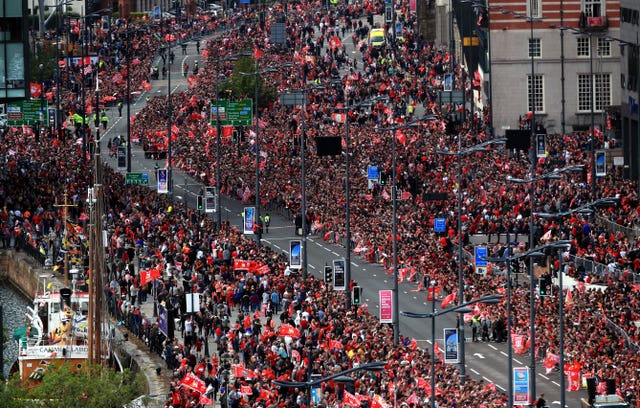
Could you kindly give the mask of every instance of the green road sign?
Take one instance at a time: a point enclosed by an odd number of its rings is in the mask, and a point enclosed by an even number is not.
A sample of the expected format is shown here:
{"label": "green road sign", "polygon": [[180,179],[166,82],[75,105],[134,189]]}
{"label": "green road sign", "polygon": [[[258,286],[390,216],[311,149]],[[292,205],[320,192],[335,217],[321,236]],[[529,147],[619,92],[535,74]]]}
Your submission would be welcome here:
{"label": "green road sign", "polygon": [[148,185],[149,183],[149,178],[148,173],[126,173],[125,178],[125,184],[130,185]]}
{"label": "green road sign", "polygon": [[216,120],[220,119],[220,125],[243,125],[248,126],[252,125],[253,109],[251,99],[244,99],[239,101],[233,102],[226,100],[218,100],[216,105],[211,106],[211,125],[216,126]]}
{"label": "green road sign", "polygon": [[7,103],[7,124],[10,126],[33,125],[37,123],[48,123],[48,111],[46,102],[44,102],[44,109],[42,108],[41,99],[28,100],[24,100],[16,101]]}

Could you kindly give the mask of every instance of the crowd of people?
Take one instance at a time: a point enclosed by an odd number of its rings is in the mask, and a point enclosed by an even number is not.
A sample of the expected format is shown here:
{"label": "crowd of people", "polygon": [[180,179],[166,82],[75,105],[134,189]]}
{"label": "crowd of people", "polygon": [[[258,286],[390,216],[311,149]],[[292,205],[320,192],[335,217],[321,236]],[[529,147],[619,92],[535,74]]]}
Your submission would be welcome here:
{"label": "crowd of people", "polygon": [[[227,20],[198,20],[188,25],[173,25],[177,39],[209,33],[224,25],[225,31],[208,39],[198,71],[189,74],[189,89],[172,97],[174,125],[168,132],[166,98],[153,97],[133,120],[131,138],[160,143],[172,134],[175,167],[208,185],[215,185],[216,170],[222,174],[221,194],[253,203],[256,157],[260,157],[261,206],[285,209],[293,216],[301,210],[300,136],[306,137],[308,231],[328,241],[352,246],[354,252],[391,267],[391,155],[396,155],[396,183],[403,192],[397,214],[400,276],[415,283],[435,281],[445,295],[457,291],[458,262],[464,262],[466,300],[503,290],[503,274],[478,275],[469,261],[457,259],[454,246],[460,243],[470,250],[470,235],[528,237],[532,212],[562,212],[591,202],[590,134],[548,135],[546,158],[537,160],[536,175],[569,165],[585,165],[585,170],[530,184],[506,183],[506,175],[527,179],[531,165],[527,153],[496,146],[468,155],[440,155],[471,146],[492,139],[487,120],[490,111],[455,122],[448,113],[454,108],[437,104],[444,73],[454,74],[458,88],[470,93],[473,78],[460,66],[453,66],[448,51],[422,39],[414,30],[415,18],[403,9],[404,42],[393,49],[375,49],[366,45],[367,16],[382,13],[382,4],[366,2],[323,10],[317,3],[288,3],[288,12],[276,4],[272,19],[261,20],[251,9],[234,10]],[[174,379],[169,405],[186,406],[208,402],[184,383],[193,376],[211,388],[203,394],[231,406],[309,406],[306,389],[278,389],[270,380],[308,381],[310,372],[323,377],[374,360],[389,361],[383,373],[360,373],[351,388],[331,382],[325,383],[319,405],[333,406],[352,397],[373,407],[394,401],[422,407],[431,397],[428,366],[432,357],[437,362],[436,397],[439,406],[490,407],[506,406],[506,397],[491,384],[469,378],[462,386],[458,371],[407,338],[393,346],[391,330],[363,307],[345,308],[341,294],[326,289],[324,282],[287,275],[286,259],[265,246],[258,247],[228,224],[217,226],[208,217],[140,187],[125,186],[119,174],[105,168],[107,224],[111,232],[111,273],[105,291],[115,315],[165,357]],[[638,223],[638,195],[634,184],[614,168],[596,182],[596,197],[618,197],[618,204],[597,210],[597,217],[578,214],[555,221],[534,218],[534,239],[570,239],[562,269],[581,283],[566,293],[565,358],[602,381],[614,377],[618,393],[631,403],[639,401],[633,368],[638,368],[637,290],[629,280],[590,276],[570,262],[575,255],[631,272],[640,272],[640,262],[632,258],[640,240],[606,228],[599,218],[630,227]],[[81,145],[49,128],[36,145],[24,128],[8,128],[2,135],[0,185],[4,245],[9,247],[19,237],[45,254],[63,246],[81,251],[74,262],[89,265],[81,253],[86,237],[81,227],[86,219],[85,195],[95,173]],[[258,102],[259,152],[255,151],[256,130],[248,130],[235,143],[224,133],[220,163],[216,162],[214,129],[208,109],[218,85],[234,74],[234,56],[250,49],[262,68],[295,62],[262,75],[277,92],[304,90],[309,96],[305,106],[287,107],[272,99]],[[132,77],[136,87],[151,81],[152,62],[164,42],[152,26],[138,24],[132,38],[125,42],[131,25],[121,23],[108,32],[97,31],[95,45],[103,63],[93,68],[102,77],[103,93],[123,101],[126,50],[133,49]],[[343,114],[348,114],[350,167],[352,243],[344,243],[345,167],[342,156],[318,156],[314,138],[347,133]],[[536,302],[536,343],[539,362],[558,353],[558,302]],[[140,314],[138,305],[154,296],[188,335],[181,344],[171,324],[164,340],[159,334],[158,322]],[[513,295],[513,335],[529,337],[528,291],[515,288]],[[83,79],[77,66],[61,92],[66,112],[83,111],[75,83]],[[477,310],[475,316],[494,328],[505,326],[506,303]],[[270,45],[269,28],[278,16],[286,15],[287,52]],[[201,314],[187,318],[185,293],[201,292]],[[385,132],[377,128],[401,125],[417,118],[416,111],[430,117],[416,126]],[[366,166],[377,164],[384,176],[369,189]],[[160,280],[140,282],[140,270],[163,269]],[[69,201],[68,216],[76,227],[70,228],[57,206],[66,196]],[[434,218],[446,218],[446,233],[434,233]],[[546,265],[556,274],[560,268],[556,255],[549,254]],[[201,347],[212,336],[218,349],[207,354]],[[250,270],[233,268],[236,260],[252,261]],[[489,250],[502,255],[506,245],[500,241]],[[493,330],[496,342],[505,339],[503,330]],[[461,211],[462,236],[458,236],[457,211]],[[348,53],[345,45],[350,39],[358,52]],[[457,189],[463,193],[462,208],[457,209]],[[596,289],[588,283],[597,279],[607,284]],[[601,148],[608,142],[599,134],[596,141]]]}

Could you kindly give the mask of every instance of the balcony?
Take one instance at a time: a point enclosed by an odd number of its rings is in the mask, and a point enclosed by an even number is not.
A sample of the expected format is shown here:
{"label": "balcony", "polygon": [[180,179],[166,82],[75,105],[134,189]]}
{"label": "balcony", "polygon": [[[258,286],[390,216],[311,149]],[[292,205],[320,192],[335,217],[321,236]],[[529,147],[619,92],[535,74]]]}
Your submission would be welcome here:
{"label": "balcony", "polygon": [[591,32],[599,32],[607,30],[608,26],[608,21],[606,16],[601,16],[591,17],[587,16],[583,13],[581,13],[579,24],[580,29]]}

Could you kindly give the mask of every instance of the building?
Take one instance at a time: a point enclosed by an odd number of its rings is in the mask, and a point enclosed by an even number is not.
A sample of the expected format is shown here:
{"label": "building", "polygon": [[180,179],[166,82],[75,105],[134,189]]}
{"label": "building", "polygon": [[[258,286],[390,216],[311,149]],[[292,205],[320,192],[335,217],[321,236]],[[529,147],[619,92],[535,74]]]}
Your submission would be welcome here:
{"label": "building", "polygon": [[27,0],[0,0],[0,102],[23,99],[28,95],[29,37],[27,27]]}
{"label": "building", "polygon": [[620,0],[620,39],[625,41],[627,45],[620,48],[622,55],[620,83],[621,87],[621,97],[620,110],[622,139],[624,148],[624,164],[628,176],[640,179],[640,144],[639,107],[640,96],[639,92],[640,82],[640,40],[640,3],[636,0]]}
{"label": "building", "polygon": [[[612,106],[619,105],[621,96],[620,79],[620,48],[606,38],[620,36],[620,0],[575,0],[571,1],[527,0],[495,0],[484,6],[486,13],[488,29],[485,41],[478,41],[479,68],[485,101],[492,93],[493,124],[496,134],[502,136],[509,129],[518,129],[535,106],[536,123],[541,125],[549,132],[567,132],[587,130],[593,125],[603,131],[607,122],[606,113]],[[467,4],[471,2],[459,0],[452,1]],[[462,34],[465,27],[458,21]],[[482,65],[482,60],[486,60],[486,69]],[[592,93],[591,84],[595,85]]]}

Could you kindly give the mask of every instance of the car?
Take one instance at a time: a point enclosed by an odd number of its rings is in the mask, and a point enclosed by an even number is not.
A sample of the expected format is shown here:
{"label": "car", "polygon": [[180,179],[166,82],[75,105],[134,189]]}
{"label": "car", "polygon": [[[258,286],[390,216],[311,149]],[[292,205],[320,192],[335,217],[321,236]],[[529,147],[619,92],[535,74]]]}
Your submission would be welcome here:
{"label": "car", "polygon": [[385,35],[385,29],[375,28],[370,31],[369,36],[369,43],[372,47],[377,48],[383,47],[384,46],[386,42]]}
{"label": "car", "polygon": [[223,15],[223,7],[217,4],[209,4],[207,9],[208,13],[215,17],[219,17]]}
{"label": "car", "polygon": [[5,113],[1,114],[0,115],[0,129],[4,129],[7,125],[8,121],[7,114],[3,114]]}

